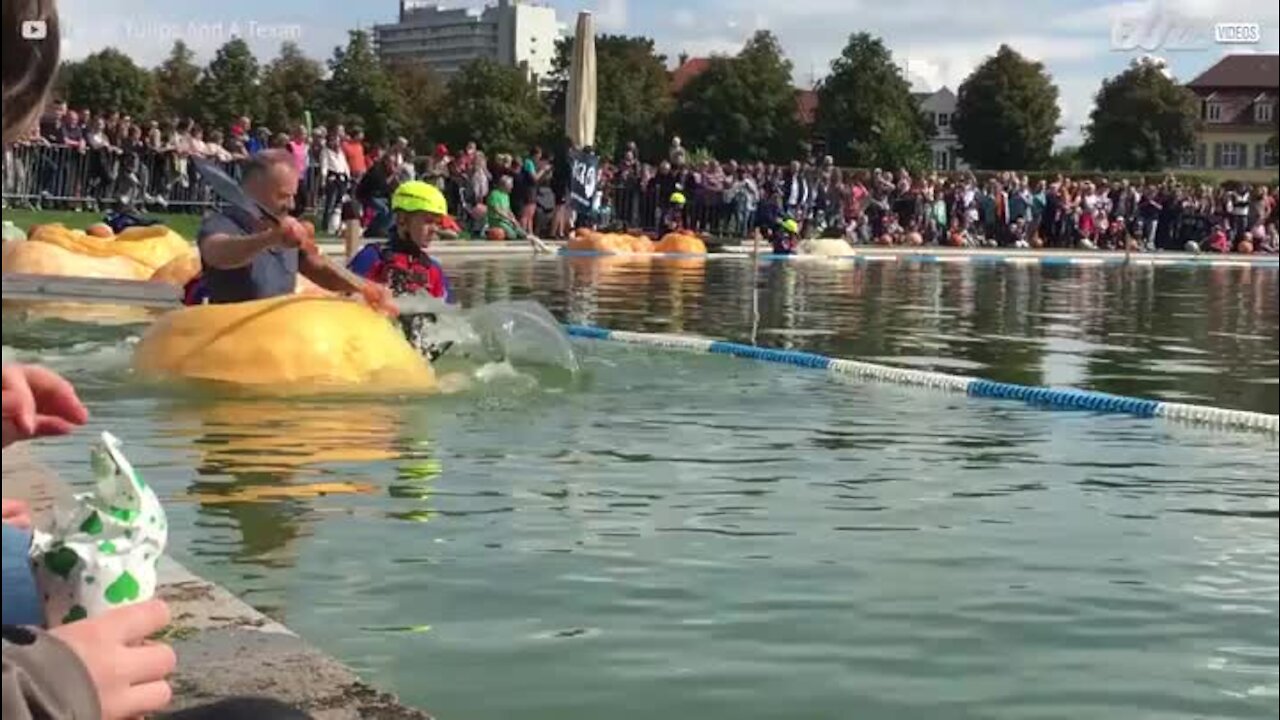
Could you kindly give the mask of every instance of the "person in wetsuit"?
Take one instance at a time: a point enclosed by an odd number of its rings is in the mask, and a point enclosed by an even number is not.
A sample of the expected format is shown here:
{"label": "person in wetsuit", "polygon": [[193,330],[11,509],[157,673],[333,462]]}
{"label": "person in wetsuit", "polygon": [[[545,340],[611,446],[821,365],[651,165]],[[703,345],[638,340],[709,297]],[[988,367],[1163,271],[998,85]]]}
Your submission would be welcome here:
{"label": "person in wetsuit", "polygon": [[[399,184],[391,197],[390,206],[394,221],[389,230],[390,240],[367,244],[350,260],[349,269],[366,279],[389,287],[394,296],[425,294],[452,303],[454,299],[448,279],[441,265],[426,252],[447,215],[447,204],[443,193],[435,186],[422,181],[409,181]],[[408,314],[399,318],[407,340],[434,361],[448,346],[439,346],[432,342],[430,329],[437,319],[433,314]]]}

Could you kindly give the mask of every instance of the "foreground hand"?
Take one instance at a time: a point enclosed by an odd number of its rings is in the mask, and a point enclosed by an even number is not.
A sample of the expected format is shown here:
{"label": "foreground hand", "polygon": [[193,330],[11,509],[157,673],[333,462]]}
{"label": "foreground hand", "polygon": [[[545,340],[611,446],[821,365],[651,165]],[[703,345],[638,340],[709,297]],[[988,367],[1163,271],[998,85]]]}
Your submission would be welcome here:
{"label": "foreground hand", "polygon": [[368,281],[362,287],[360,292],[367,304],[373,309],[389,317],[398,317],[399,311],[390,288],[376,282]]}
{"label": "foreground hand", "polygon": [[69,646],[86,667],[97,692],[104,720],[120,720],[139,717],[165,709],[171,700],[172,690],[165,678],[175,670],[177,660],[173,649],[166,645],[147,641],[148,637],[160,631],[169,623],[170,615],[167,605],[162,600],[151,600],[144,603],[122,607],[96,617],[57,627],[50,632]]}
{"label": "foreground hand", "polygon": [[88,413],[71,384],[53,371],[34,365],[12,364],[3,367],[3,398],[2,415],[4,448],[14,442],[41,437],[66,434],[88,420]]}
{"label": "foreground hand", "polygon": [[4,498],[3,503],[2,521],[12,526],[23,529],[30,529],[31,525],[31,518],[30,507],[26,502],[14,499]]}

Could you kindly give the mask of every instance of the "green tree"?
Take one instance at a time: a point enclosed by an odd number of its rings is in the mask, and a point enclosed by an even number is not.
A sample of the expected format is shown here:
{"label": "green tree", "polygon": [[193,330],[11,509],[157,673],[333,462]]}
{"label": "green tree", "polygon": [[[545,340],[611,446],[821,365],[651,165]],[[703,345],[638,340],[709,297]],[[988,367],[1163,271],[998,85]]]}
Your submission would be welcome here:
{"label": "green tree", "polygon": [[201,67],[194,62],[195,54],[182,40],[176,40],[165,61],[153,71],[154,84],[156,96],[156,109],[163,113],[187,116],[194,114],[195,110],[196,87],[201,75]]}
{"label": "green tree", "polygon": [[343,122],[349,127],[362,126],[370,140],[377,142],[387,142],[403,131],[405,124],[404,103],[390,74],[376,56],[368,33],[361,30],[349,31],[348,45],[336,47],[329,63],[331,74],[324,87],[324,107],[320,117],[326,122]]}
{"label": "green tree", "polygon": [[197,84],[193,114],[207,127],[223,127],[235,118],[246,115],[253,117],[259,116],[262,105],[259,64],[246,42],[240,38],[234,38],[217,50],[213,59],[204,70]]}
{"label": "green tree", "polygon": [[266,66],[261,82],[263,107],[261,122],[274,131],[287,130],[303,120],[305,110],[316,110],[323,85],[323,68],[320,63],[305,56],[296,43],[286,41],[281,47],[279,56]]}
{"label": "green tree", "polygon": [[423,63],[388,64],[387,71],[392,79],[397,95],[401,98],[402,110],[405,123],[403,133],[410,141],[412,146],[421,150],[430,146],[437,130],[438,117],[445,105],[446,88],[439,76]]}
{"label": "green tree", "polygon": [[778,39],[769,31],[759,31],[736,57],[712,57],[708,69],[688,83],[678,95],[672,123],[689,147],[705,147],[718,157],[782,160],[794,157],[802,138],[797,112],[796,92],[791,82],[792,63],[783,55]]}
{"label": "green tree", "polygon": [[442,113],[438,136],[440,140],[457,145],[473,140],[489,152],[521,152],[531,145],[548,140],[552,124],[546,108],[533,85],[522,70],[501,65],[486,59],[470,62],[449,80],[448,87],[449,104]]}
{"label": "green tree", "polygon": [[153,95],[153,85],[150,73],[137,65],[125,54],[113,48],[108,48],[90,55],[80,62],[64,64],[62,70],[65,74],[65,97],[73,108],[87,107],[97,111],[113,110],[134,115],[143,115],[151,109]]}
{"label": "green tree", "polygon": [[1041,63],[1028,60],[1005,44],[971,73],[959,88],[956,113],[952,125],[961,146],[961,155],[974,167],[990,169],[1040,169],[1049,161],[1054,139],[1059,131],[1060,110],[1057,103],[1059,91]]}
{"label": "green tree", "polygon": [[[630,140],[636,142],[645,156],[661,153],[666,143],[666,127],[674,103],[671,96],[665,56],[657,53],[652,38],[604,35],[596,38],[597,74],[597,116],[596,149],[605,156],[616,156]],[[566,37],[558,41],[552,78],[556,84],[549,97],[552,118],[558,123],[564,119],[574,38]]]}
{"label": "green tree", "polygon": [[1136,59],[1123,73],[1105,80],[1096,96],[1082,152],[1092,166],[1106,170],[1118,169],[1142,171],[1161,170],[1173,162],[1183,150],[1193,146],[1198,118],[1198,107],[1195,95],[1169,78],[1162,60]]}
{"label": "green tree", "polygon": [[1078,172],[1084,169],[1084,159],[1081,148],[1076,146],[1070,146],[1054,151],[1050,157],[1045,169],[1062,172]]}
{"label": "green tree", "polygon": [[928,137],[932,130],[910,91],[910,84],[896,65],[882,40],[867,33],[858,33],[851,36],[840,56],[832,62],[830,74],[819,85],[816,129],[825,136],[831,153],[839,163],[858,167],[921,168],[929,163]]}

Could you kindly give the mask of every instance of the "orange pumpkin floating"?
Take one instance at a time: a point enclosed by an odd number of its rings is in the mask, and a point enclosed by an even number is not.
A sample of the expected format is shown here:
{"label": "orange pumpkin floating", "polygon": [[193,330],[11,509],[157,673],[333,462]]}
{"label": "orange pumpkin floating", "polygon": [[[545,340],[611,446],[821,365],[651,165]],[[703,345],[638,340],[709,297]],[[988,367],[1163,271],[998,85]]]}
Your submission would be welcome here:
{"label": "orange pumpkin floating", "polygon": [[643,235],[629,235],[628,240],[630,247],[630,253],[649,254],[654,252],[655,243],[647,237]]}
{"label": "orange pumpkin floating", "polygon": [[486,232],[487,239],[493,241],[501,241],[506,240],[506,234],[503,228],[497,227],[490,227]]}
{"label": "orange pumpkin floating", "polygon": [[696,236],[674,232],[666,234],[654,247],[652,252],[671,254],[706,254],[707,250],[704,242]]}
{"label": "orange pumpkin floating", "polygon": [[162,282],[183,287],[200,273],[201,267],[199,256],[193,252],[175,258],[159,268],[149,279],[153,282]]}

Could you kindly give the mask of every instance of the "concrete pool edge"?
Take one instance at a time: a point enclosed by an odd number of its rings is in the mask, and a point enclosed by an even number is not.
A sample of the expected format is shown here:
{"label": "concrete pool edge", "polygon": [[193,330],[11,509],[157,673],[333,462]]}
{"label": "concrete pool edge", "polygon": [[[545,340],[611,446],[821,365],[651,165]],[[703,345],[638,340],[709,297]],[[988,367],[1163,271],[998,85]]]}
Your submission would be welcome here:
{"label": "concrete pool edge", "polygon": [[987,399],[1013,400],[1050,410],[1068,410],[1129,415],[1144,418],[1157,418],[1189,424],[1280,435],[1280,416],[1249,411],[1190,404],[1167,402],[1066,387],[1029,386],[993,381],[982,378],[906,368],[832,357],[810,352],[763,347],[683,334],[643,333],[580,325],[562,325],[568,335],[577,338],[653,347],[661,349],[711,353],[823,371],[833,375],[946,391]]}
{"label": "concrete pool edge", "polygon": [[[159,567],[161,585],[158,594],[168,602],[174,619],[164,635],[179,655],[179,669],[171,679],[174,690],[173,710],[234,695],[257,695],[271,697],[301,708],[318,720],[431,720],[427,713],[402,705],[396,697],[365,682],[353,670],[318,649],[280,623],[270,619],[221,586],[196,575],[166,555]],[[47,510],[54,500],[70,491],[64,482],[38,460],[38,451],[17,446],[3,451],[3,495],[29,501],[38,515]]]}

